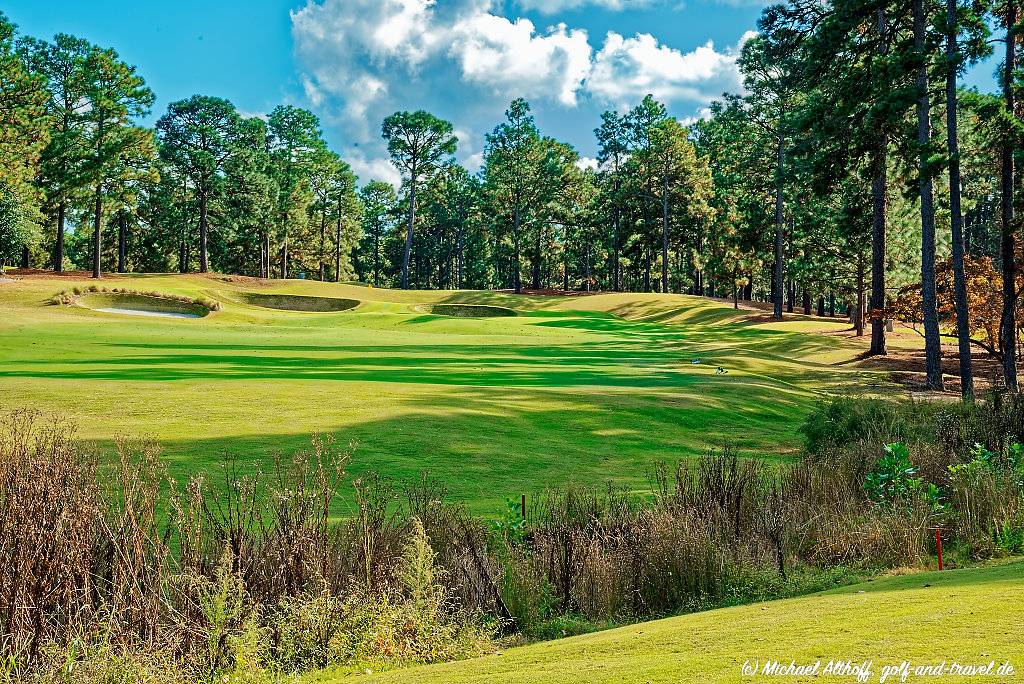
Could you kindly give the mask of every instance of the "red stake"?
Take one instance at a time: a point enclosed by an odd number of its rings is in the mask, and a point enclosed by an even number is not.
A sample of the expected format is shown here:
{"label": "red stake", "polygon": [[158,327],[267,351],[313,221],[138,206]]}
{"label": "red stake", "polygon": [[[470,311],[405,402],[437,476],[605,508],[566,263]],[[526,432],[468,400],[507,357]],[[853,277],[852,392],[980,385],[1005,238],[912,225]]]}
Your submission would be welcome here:
{"label": "red stake", "polygon": [[938,570],[943,571],[942,545],[941,538],[941,528],[935,528],[935,536],[938,559]]}

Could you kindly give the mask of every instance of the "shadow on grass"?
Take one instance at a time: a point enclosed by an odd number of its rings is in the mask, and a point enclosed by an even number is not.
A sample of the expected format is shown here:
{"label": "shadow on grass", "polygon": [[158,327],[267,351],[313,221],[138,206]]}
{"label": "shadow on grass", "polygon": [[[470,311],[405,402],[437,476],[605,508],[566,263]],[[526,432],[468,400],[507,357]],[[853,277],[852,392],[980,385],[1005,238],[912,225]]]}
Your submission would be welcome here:
{"label": "shadow on grass", "polygon": [[[568,396],[562,393],[507,389],[499,394],[484,388],[464,388],[456,392],[428,392],[394,401],[394,416],[348,423],[342,410],[334,421],[328,416],[318,432],[331,436],[338,446],[355,445],[347,469],[353,478],[373,472],[396,480],[413,481],[425,471],[448,487],[451,500],[463,502],[478,513],[498,514],[506,498],[533,495],[549,487],[576,483],[603,487],[609,483],[645,494],[650,493],[655,464],[695,458],[730,443],[752,458],[782,459],[799,442],[794,432],[782,427],[793,407],[767,401],[756,410],[740,415],[730,412],[732,400],[722,397],[703,397],[699,404],[675,405],[652,396],[649,400]],[[221,437],[197,437],[159,440],[171,473],[177,480],[206,471],[217,481],[217,465],[228,461],[240,465],[243,472],[272,471],[275,454],[286,456],[309,447],[310,433],[294,431],[286,417],[274,418],[271,411],[253,417],[250,432]],[[333,396],[329,392],[317,394],[318,402],[329,405]],[[124,431],[111,424],[111,434]]]}
{"label": "shadow on grass", "polygon": [[[21,377],[134,381],[232,380],[314,380],[479,386],[564,388],[586,386],[645,389],[658,388],[697,389],[710,395],[733,392],[753,383],[739,374],[757,375],[757,383],[775,384],[779,391],[799,389],[793,381],[828,383],[830,373],[818,366],[765,366],[764,357],[727,349],[688,349],[683,345],[654,348],[637,340],[559,345],[482,345],[478,344],[324,345],[211,343],[183,340],[177,343],[129,342],[99,343],[106,352],[54,363],[49,359],[14,361],[0,372],[0,377]],[[717,364],[728,366],[733,376],[715,376]],[[695,357],[704,360],[699,366],[690,363]]]}

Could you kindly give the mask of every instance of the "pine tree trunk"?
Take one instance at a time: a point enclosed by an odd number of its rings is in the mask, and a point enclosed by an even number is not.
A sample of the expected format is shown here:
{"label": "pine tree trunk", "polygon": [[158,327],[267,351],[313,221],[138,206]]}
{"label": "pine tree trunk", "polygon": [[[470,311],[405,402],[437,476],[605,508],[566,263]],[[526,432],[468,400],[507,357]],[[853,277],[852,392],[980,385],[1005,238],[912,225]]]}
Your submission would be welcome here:
{"label": "pine tree trunk", "polygon": [[326,274],[325,249],[326,251],[326,208],[321,213],[320,239],[319,258],[319,280],[324,283]]}
{"label": "pine tree trunk", "polygon": [[652,251],[650,243],[644,246],[645,263],[644,280],[644,292],[652,292],[652,270],[653,266],[652,261]]}
{"label": "pine tree trunk", "polygon": [[957,91],[958,50],[957,41],[958,30],[956,17],[957,0],[947,0],[947,43],[946,47],[947,65],[946,85],[947,139],[949,158],[950,205],[952,240],[952,252],[961,390],[962,399],[972,401],[974,396],[967,286],[964,265],[964,247],[961,199],[961,175],[959,155],[957,111],[958,106]]}
{"label": "pine tree trunk", "polygon": [[413,235],[415,218],[416,200],[416,181],[417,181],[415,169],[413,169],[410,179],[410,202],[403,259],[401,282],[402,289],[409,289],[409,271],[413,240]]}
{"label": "pine tree trunk", "polygon": [[733,299],[734,309],[738,310],[739,290],[740,289],[737,283],[738,276],[736,268],[734,266],[732,278],[733,284]]}
{"label": "pine tree trunk", "polygon": [[803,311],[804,315],[811,315],[812,311],[812,300],[811,293],[806,288],[802,288],[802,299]]}
{"label": "pine tree trunk", "polygon": [[520,245],[520,210],[517,201],[514,209],[513,228],[513,245],[514,249],[512,269],[513,267],[513,278],[514,292],[519,295],[522,290],[521,284],[520,263],[521,256]]}
{"label": "pine tree trunk", "polygon": [[102,277],[101,268],[102,191],[103,187],[102,162],[100,155],[104,138],[105,121],[101,111],[99,113],[97,139],[98,143],[97,150],[97,163],[102,167],[97,170],[97,176],[95,180],[93,254],[93,272],[92,277],[98,279]]}
{"label": "pine tree trunk", "polygon": [[669,226],[669,191],[668,176],[666,171],[663,178],[662,211],[662,246],[661,290],[663,294],[668,292]]}
{"label": "pine tree trunk", "polygon": [[183,274],[187,272],[189,267],[189,256],[187,242],[187,238],[189,230],[188,199],[187,182],[183,183],[182,204],[182,223],[180,232],[179,253],[179,273]]}
{"label": "pine tree trunk", "polygon": [[[1002,168],[1001,181],[1002,209],[1000,249],[1003,269],[1003,306],[1000,333],[1005,388],[1014,392],[1018,391],[1016,356],[1016,273],[1014,227],[1014,201],[1015,177],[1014,160],[1015,150],[1011,136],[1006,132],[1001,153]],[[1014,77],[1016,66],[1016,37],[1017,9],[1015,0],[1009,0],[1006,4],[1006,51],[1004,65],[1003,84],[1006,110],[1013,116],[1015,106]]]}
{"label": "pine tree trunk", "polygon": [[126,272],[127,240],[127,224],[126,217],[121,213],[118,224],[118,258],[117,269],[118,273],[122,274]]}
{"label": "pine tree trunk", "polygon": [[774,285],[773,296],[774,303],[773,312],[773,318],[781,320],[783,316],[783,279],[784,275],[783,232],[784,207],[783,188],[784,158],[784,139],[781,129],[781,120],[777,144],[777,173],[775,193],[775,211],[774,272],[773,281]]}
{"label": "pine tree trunk", "polygon": [[917,128],[920,153],[918,170],[922,237],[922,264],[921,268],[923,316],[925,343],[926,387],[933,390],[943,390],[941,362],[941,344],[936,301],[934,197],[932,176],[927,166],[929,145],[931,141],[930,114],[930,98],[928,90],[928,63],[925,47],[926,20],[924,10],[924,0],[913,0],[913,28],[915,49],[922,60],[917,73],[918,100],[917,105]]}
{"label": "pine tree trunk", "polygon": [[379,227],[375,229],[374,238],[374,255],[373,278],[374,287],[379,287],[380,285],[379,281],[380,265],[380,250]]}
{"label": "pine tree trunk", "polygon": [[266,262],[265,237],[265,232],[259,236],[259,256],[258,277],[262,279],[267,277],[266,276],[265,266]]}
{"label": "pine tree trunk", "polygon": [[280,253],[280,262],[279,266],[281,279],[288,279],[288,238],[286,234],[282,242]]}
{"label": "pine tree trunk", "polygon": [[101,181],[97,180],[95,191],[93,243],[93,272],[92,277],[96,279],[101,278],[101,244],[102,212],[102,185]]}
{"label": "pine tree trunk", "polygon": [[620,219],[619,208],[617,204],[617,200],[619,188],[619,181],[616,179],[615,183],[616,203],[613,209],[613,262],[612,266],[613,270],[612,287],[613,291],[620,291],[620,263],[619,229]]}
{"label": "pine tree trunk", "polygon": [[[889,140],[886,132],[880,132],[872,161],[873,171],[872,193],[873,199],[872,250],[871,315],[871,330],[872,336],[869,355],[887,355],[887,348],[884,312],[886,301],[886,275],[885,271],[887,252],[886,240],[887,226],[887,157]],[[885,34],[887,28],[886,13],[883,7],[878,12],[878,30],[880,42],[879,54],[883,56],[888,52]]]}
{"label": "pine tree trunk", "polygon": [[864,332],[865,287],[865,261],[863,252],[859,252],[857,258],[857,281],[856,312],[853,317],[856,336],[863,336]]}
{"label": "pine tree trunk", "polygon": [[591,245],[589,240],[588,240],[585,247],[584,278],[583,288],[585,292],[590,292],[591,288]]}
{"label": "pine tree trunk", "polygon": [[338,215],[336,225],[335,248],[335,259],[334,282],[340,282],[341,248],[342,226],[342,204],[339,197],[338,208]]}
{"label": "pine tree trunk", "polygon": [[541,270],[542,266],[541,259],[541,252],[542,240],[540,230],[538,230],[534,246],[534,252],[532,268],[532,287],[535,291],[541,289]]}
{"label": "pine tree trunk", "polygon": [[206,190],[200,190],[199,210],[200,246],[200,273],[206,273],[209,271],[208,248],[208,196]]}
{"label": "pine tree trunk", "polygon": [[23,245],[22,249],[21,258],[21,262],[20,267],[23,269],[28,269],[30,262],[30,251],[28,245]]}
{"label": "pine tree trunk", "polygon": [[54,272],[59,273],[63,273],[65,235],[66,205],[62,200],[58,206],[55,246],[53,268]]}
{"label": "pine tree trunk", "polygon": [[261,277],[265,279],[270,279],[271,263],[271,240],[269,230],[264,232],[262,240],[263,242],[263,250],[261,268]]}
{"label": "pine tree trunk", "polygon": [[563,250],[563,291],[568,292],[569,290],[569,265],[568,250]]}

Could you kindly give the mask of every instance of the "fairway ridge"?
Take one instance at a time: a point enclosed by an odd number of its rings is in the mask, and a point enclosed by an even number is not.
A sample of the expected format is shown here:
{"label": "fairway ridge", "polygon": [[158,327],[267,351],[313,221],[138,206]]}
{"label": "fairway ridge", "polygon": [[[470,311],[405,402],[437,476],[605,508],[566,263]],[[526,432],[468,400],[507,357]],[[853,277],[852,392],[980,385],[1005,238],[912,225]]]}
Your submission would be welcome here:
{"label": "fairway ridge", "polygon": [[[412,684],[483,683],[560,684],[577,681],[592,684],[663,684],[756,681],[812,682],[819,681],[859,681],[853,676],[804,675],[776,676],[761,673],[774,660],[784,666],[820,663],[820,671],[832,661],[848,661],[857,666],[871,660],[872,676],[864,681],[879,682],[885,666],[950,664],[1002,666],[1007,661],[1018,670],[1010,677],[969,677],[949,675],[938,678],[938,682],[1019,681],[1024,649],[1024,563],[1018,562],[983,568],[893,576],[804,597],[712,610],[507,650],[498,654],[464,661],[397,670],[357,680],[368,684],[403,683]],[[307,681],[328,682],[355,681],[342,674],[335,677],[320,675]],[[901,681],[899,675],[890,674],[887,682]],[[907,681],[931,679],[911,677]]]}
{"label": "fairway ridge", "polygon": [[432,305],[422,305],[415,308],[420,311],[430,314],[460,318],[513,317],[519,315],[515,310],[503,307],[486,305],[470,304],[436,304]]}

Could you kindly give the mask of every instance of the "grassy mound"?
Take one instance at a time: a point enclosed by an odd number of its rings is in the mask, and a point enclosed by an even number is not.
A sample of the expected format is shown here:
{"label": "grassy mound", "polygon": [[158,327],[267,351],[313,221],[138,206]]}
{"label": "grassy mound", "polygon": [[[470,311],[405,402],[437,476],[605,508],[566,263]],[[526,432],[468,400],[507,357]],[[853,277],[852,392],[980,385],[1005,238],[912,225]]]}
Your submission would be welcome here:
{"label": "grassy mound", "polygon": [[[783,663],[812,664],[820,659],[823,670],[830,660],[849,660],[858,665],[870,659],[873,675],[865,681],[879,682],[886,666],[897,666],[906,659],[914,667],[955,661],[963,665],[985,665],[994,660],[996,669],[1008,660],[1016,667],[1022,654],[1020,625],[1024,617],[1024,564],[1019,562],[989,568],[926,573],[888,578],[805,597],[704,612],[508,650],[501,654],[459,662],[396,671],[360,681],[377,683],[508,682],[512,672],[516,682],[535,684],[573,681],[615,684],[678,682],[709,682],[768,681],[773,676],[743,677],[743,664],[763,668],[769,659]],[[788,682],[815,682],[832,678],[820,675],[773,677]],[[948,676],[941,681],[971,681],[975,678]],[[900,681],[899,674],[890,674],[886,681]]]}
{"label": "grassy mound", "polygon": [[486,305],[460,304],[434,304],[417,307],[419,311],[436,315],[461,318],[509,317],[513,317],[518,315],[516,311],[505,307]]}
{"label": "grassy mound", "polygon": [[212,311],[211,307],[196,300],[191,300],[184,298],[127,292],[98,292],[96,293],[87,293],[77,297],[75,301],[78,305],[95,310],[122,310],[126,312],[133,311],[147,313],[179,315],[189,317],[205,317]]}
{"label": "grassy mound", "polygon": [[330,297],[278,294],[238,293],[238,298],[243,302],[250,305],[271,309],[307,312],[339,312],[352,309],[360,304],[360,300]]}

